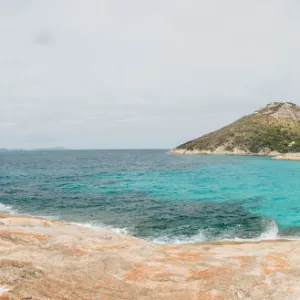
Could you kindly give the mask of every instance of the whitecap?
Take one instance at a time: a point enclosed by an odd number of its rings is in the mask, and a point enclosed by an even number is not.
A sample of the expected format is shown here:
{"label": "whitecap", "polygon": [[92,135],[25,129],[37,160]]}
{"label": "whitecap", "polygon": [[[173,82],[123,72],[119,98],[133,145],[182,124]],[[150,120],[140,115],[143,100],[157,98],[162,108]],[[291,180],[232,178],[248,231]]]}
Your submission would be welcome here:
{"label": "whitecap", "polygon": [[234,237],[232,233],[228,232],[224,233],[223,237],[219,237],[215,239],[211,236],[207,236],[206,232],[204,230],[200,230],[194,235],[189,237],[185,236],[174,236],[172,237],[168,236],[164,236],[158,237],[151,239],[153,242],[161,244],[180,244],[195,243],[213,241],[225,241],[248,242],[253,242],[266,240],[287,239],[297,240],[300,238],[294,237],[285,237],[279,236],[279,230],[277,225],[274,220],[270,220],[266,222],[265,230],[256,238],[242,238]]}
{"label": "whitecap", "polygon": [[112,231],[116,233],[122,234],[129,235],[131,230],[130,229],[125,227],[126,228],[120,228],[107,225],[99,224],[89,223],[85,223],[71,222],[68,224],[73,224],[73,225],[85,227],[89,228],[100,229],[108,230]]}
{"label": "whitecap", "polygon": [[260,240],[273,240],[278,238],[278,236],[279,230],[277,225],[275,221],[273,220],[271,220],[266,226],[265,231],[257,238]]}
{"label": "whitecap", "polygon": [[0,202],[0,213],[16,214],[16,210],[13,209],[12,206],[8,205],[6,205]]}
{"label": "whitecap", "polygon": [[152,240],[154,243],[165,244],[183,244],[192,243],[203,242],[207,240],[207,239],[203,230],[199,230],[196,234],[189,237],[185,236],[175,236],[171,237],[169,236],[163,236],[152,239]]}

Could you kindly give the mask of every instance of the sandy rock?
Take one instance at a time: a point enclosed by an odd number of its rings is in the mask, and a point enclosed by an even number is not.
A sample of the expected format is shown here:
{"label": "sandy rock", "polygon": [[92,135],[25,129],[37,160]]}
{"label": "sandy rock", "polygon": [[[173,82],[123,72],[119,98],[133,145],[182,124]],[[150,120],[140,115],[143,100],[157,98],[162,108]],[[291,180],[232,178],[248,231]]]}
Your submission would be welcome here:
{"label": "sandy rock", "polygon": [[43,219],[25,218],[27,217],[22,218],[18,217],[11,217],[9,218],[4,218],[0,219],[0,225],[19,226],[51,226],[55,223],[52,221],[52,222],[48,220]]}
{"label": "sandy rock", "polygon": [[273,159],[282,160],[287,160],[300,161],[300,153],[287,153],[289,154],[284,154],[278,155],[273,157]]}
{"label": "sandy rock", "polygon": [[156,244],[125,235],[119,234],[109,231],[49,221],[54,226],[45,226],[43,220],[31,218],[30,222],[25,218],[17,223],[15,217],[0,218],[0,287],[10,289],[2,293],[2,299],[13,299],[66,300],[70,299],[99,300],[119,300],[123,299],[154,300],[162,299],[166,300],[223,299],[300,299],[299,277],[300,273],[300,241],[270,241],[246,243],[238,242],[217,242],[180,245],[166,245]]}
{"label": "sandy rock", "polygon": [[275,157],[281,155],[283,154],[277,151],[271,151],[268,155],[272,157]]}

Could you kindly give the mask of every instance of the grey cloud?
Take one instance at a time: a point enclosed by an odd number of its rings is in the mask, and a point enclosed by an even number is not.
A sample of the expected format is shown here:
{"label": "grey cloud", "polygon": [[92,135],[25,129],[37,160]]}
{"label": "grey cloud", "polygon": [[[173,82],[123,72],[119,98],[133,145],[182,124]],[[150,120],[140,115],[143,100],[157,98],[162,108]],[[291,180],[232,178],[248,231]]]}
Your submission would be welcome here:
{"label": "grey cloud", "polygon": [[187,1],[175,0],[158,1],[122,0],[101,1],[57,0],[0,0],[0,27],[2,40],[0,62],[0,119],[1,147],[41,147],[60,146],[80,148],[125,148],[170,147],[219,127],[272,101],[291,101],[299,104],[300,39],[298,33],[300,28],[299,3],[295,0],[242,1],[238,0]]}

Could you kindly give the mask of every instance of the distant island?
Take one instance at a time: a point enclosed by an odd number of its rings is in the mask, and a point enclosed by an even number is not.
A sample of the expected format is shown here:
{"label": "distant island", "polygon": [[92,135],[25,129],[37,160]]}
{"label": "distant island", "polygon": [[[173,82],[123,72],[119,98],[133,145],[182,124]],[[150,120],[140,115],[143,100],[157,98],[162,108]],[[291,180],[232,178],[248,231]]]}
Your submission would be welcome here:
{"label": "distant island", "polygon": [[249,115],[245,116],[238,120],[218,130],[202,136],[193,140],[180,145],[170,151],[170,153],[191,154],[220,154],[243,155],[268,155],[276,157],[277,159],[300,160],[300,127],[300,107],[293,103],[289,102],[273,102]]}
{"label": "distant island", "polygon": [[10,152],[14,151],[12,152],[19,151],[57,151],[68,150],[68,149],[61,147],[52,147],[48,148],[32,148],[28,149],[24,148],[0,148],[0,152]]}

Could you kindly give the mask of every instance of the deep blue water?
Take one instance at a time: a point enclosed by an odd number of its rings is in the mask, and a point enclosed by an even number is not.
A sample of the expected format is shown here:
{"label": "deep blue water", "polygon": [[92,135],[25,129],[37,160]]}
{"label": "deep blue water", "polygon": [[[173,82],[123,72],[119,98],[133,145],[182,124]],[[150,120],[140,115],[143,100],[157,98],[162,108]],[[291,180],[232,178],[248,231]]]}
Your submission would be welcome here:
{"label": "deep blue water", "polygon": [[263,157],[179,155],[169,155],[166,150],[92,150],[66,151],[13,151],[0,153],[0,211],[14,212],[51,217],[73,222],[96,226],[123,229],[135,236],[157,241],[176,242],[228,239],[255,239],[274,238],[284,236],[300,237],[300,163],[291,161],[278,161]]}

